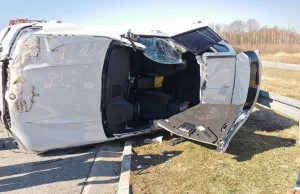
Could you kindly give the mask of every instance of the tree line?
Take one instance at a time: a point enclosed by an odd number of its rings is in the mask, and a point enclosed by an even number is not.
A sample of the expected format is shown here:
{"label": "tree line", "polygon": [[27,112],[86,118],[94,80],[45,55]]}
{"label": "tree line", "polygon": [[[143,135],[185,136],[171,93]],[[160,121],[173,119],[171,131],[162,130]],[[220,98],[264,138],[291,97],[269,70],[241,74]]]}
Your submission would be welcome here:
{"label": "tree line", "polygon": [[266,26],[261,26],[257,20],[253,19],[246,20],[248,21],[237,20],[228,25],[220,24],[215,24],[217,25],[212,24],[210,25],[221,37],[229,42],[233,45],[254,45],[252,46],[261,45],[279,45],[277,46],[284,45],[295,45],[300,44],[300,34],[294,29],[289,29],[283,28],[276,26],[272,27]]}

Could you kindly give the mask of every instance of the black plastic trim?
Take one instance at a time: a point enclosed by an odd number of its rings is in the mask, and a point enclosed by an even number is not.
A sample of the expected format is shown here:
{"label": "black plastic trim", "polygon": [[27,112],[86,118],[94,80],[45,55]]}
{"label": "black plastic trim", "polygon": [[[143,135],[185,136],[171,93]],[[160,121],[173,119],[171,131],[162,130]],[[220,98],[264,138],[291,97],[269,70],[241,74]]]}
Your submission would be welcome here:
{"label": "black plastic trim", "polygon": [[[248,93],[245,105],[244,104],[243,110],[250,110],[253,105],[254,105],[256,96],[258,91],[259,84],[259,59],[257,55],[254,51],[245,51],[247,52],[243,52],[249,57],[250,63],[250,79]],[[255,84],[253,86],[253,80]]]}
{"label": "black plastic trim", "polygon": [[9,58],[7,58],[2,61],[3,62],[2,67],[2,92],[3,108],[2,113],[1,113],[5,129],[10,130],[10,116],[9,111],[8,104],[5,98],[5,94],[7,89],[8,75]]}
{"label": "black plastic trim", "polygon": [[102,121],[104,132],[107,137],[114,137],[113,133],[112,131],[108,129],[107,119],[106,112],[106,108],[107,104],[105,104],[106,100],[107,99],[109,94],[106,93],[106,89],[109,84],[110,78],[107,74],[108,67],[110,59],[111,54],[113,50],[117,48],[124,47],[122,44],[122,43],[112,40],[107,50],[106,55],[104,61],[102,73],[102,77],[101,102],[101,108]]}
{"label": "black plastic trim", "polygon": [[113,135],[112,131],[109,130],[107,125],[106,108],[107,105],[104,103],[106,98],[107,98],[106,93],[106,89],[108,80],[107,77],[107,73],[110,56],[114,47],[114,41],[112,41],[109,45],[109,47],[108,47],[104,61],[102,73],[102,80],[101,105],[101,109],[102,121],[104,132],[107,137],[113,137]]}

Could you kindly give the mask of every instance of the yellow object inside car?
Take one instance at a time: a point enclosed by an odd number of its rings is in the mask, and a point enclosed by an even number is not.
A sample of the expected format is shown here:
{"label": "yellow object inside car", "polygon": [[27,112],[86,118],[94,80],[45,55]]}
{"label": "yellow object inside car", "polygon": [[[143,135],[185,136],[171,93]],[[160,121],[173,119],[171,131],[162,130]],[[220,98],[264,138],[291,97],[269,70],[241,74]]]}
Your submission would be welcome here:
{"label": "yellow object inside car", "polygon": [[154,86],[154,88],[158,88],[162,87],[162,83],[164,79],[164,76],[159,76],[161,77],[155,77]]}

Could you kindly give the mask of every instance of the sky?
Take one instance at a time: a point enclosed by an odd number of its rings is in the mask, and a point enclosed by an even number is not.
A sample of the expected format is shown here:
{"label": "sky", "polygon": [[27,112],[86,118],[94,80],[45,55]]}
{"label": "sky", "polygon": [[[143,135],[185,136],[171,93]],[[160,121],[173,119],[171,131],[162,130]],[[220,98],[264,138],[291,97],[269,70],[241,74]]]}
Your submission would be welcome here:
{"label": "sky", "polygon": [[174,25],[174,21],[187,22],[193,22],[198,20],[208,23],[219,23],[228,24],[235,20],[245,20],[253,18],[259,21],[261,25],[285,27],[286,28],[294,28],[300,33],[300,0],[254,0],[250,1],[240,0],[231,1],[227,0],[174,0],[170,1],[164,0],[141,0],[137,1],[125,0],[76,0],[47,0],[1,0],[0,25],[0,30],[9,24],[9,20],[19,18],[46,20],[59,20],[63,22],[70,23],[92,25],[115,26],[124,26],[129,27],[133,26],[148,27],[159,23],[163,25]]}

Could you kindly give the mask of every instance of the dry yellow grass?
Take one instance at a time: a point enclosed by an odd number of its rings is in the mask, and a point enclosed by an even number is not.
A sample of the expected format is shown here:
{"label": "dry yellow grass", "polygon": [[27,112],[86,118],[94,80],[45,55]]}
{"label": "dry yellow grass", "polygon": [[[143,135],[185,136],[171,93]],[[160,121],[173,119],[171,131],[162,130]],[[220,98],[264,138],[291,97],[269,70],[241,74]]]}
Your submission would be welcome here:
{"label": "dry yellow grass", "polygon": [[[162,193],[179,194],[183,193],[200,194],[236,194],[242,193],[261,194],[270,193],[274,194],[285,193],[287,189],[293,186],[297,177],[297,171],[300,165],[300,148],[296,142],[298,123],[294,120],[261,106],[257,106],[249,119],[232,140],[231,144],[228,149],[227,153],[222,153],[216,152],[214,147],[201,144],[189,141],[173,146],[168,146],[166,140],[160,145],[145,145],[141,144],[141,138],[135,139],[133,161],[131,177],[131,183],[133,187],[133,193],[151,193],[155,194]],[[149,166],[140,172],[136,167],[145,164]],[[142,156],[152,156],[152,160],[146,160]],[[169,138],[168,133],[162,133],[165,139]],[[174,157],[167,157],[166,153],[173,153]],[[170,158],[171,162],[165,163]],[[165,154],[163,156],[159,155],[161,153]],[[162,134],[153,134],[157,136]]]}
{"label": "dry yellow grass", "polygon": [[238,53],[245,51],[254,50],[259,50],[263,61],[278,62],[285,63],[300,64],[300,45],[283,44],[283,45],[262,44],[259,45],[232,45],[233,47],[236,51]]}
{"label": "dry yellow grass", "polygon": [[283,44],[279,45],[275,44],[267,44],[249,45],[245,44],[243,45],[232,45],[237,51],[242,52],[240,51],[253,50],[258,50],[262,53],[278,53],[282,52],[289,53],[300,53],[300,45],[298,44],[292,45],[294,44]]}
{"label": "dry yellow grass", "polygon": [[270,53],[262,53],[261,56],[263,61],[277,62],[284,63],[300,64],[300,53],[290,53],[281,52],[277,53],[274,53],[276,54]]}
{"label": "dry yellow grass", "polygon": [[274,68],[269,68],[263,67],[262,78],[262,85],[261,89],[284,96],[299,100],[300,100],[300,71],[293,71],[287,70],[277,69],[277,77],[276,74],[276,69]]}

